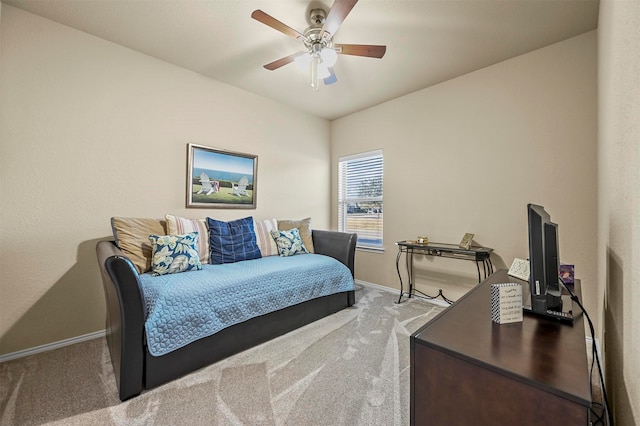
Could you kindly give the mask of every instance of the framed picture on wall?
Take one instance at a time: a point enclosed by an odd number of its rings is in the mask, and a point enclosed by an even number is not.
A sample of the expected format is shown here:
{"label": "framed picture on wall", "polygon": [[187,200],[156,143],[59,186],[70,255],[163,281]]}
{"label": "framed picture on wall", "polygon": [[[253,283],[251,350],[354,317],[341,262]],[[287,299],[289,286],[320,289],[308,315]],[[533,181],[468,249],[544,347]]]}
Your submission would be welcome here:
{"label": "framed picture on wall", "polygon": [[459,247],[468,250],[471,246],[474,235],[474,234],[469,233],[465,233],[463,237],[463,238],[459,244]]}
{"label": "framed picture on wall", "polygon": [[186,208],[237,208],[256,209],[257,167],[258,157],[254,155],[229,151],[193,144],[187,144],[187,175]]}

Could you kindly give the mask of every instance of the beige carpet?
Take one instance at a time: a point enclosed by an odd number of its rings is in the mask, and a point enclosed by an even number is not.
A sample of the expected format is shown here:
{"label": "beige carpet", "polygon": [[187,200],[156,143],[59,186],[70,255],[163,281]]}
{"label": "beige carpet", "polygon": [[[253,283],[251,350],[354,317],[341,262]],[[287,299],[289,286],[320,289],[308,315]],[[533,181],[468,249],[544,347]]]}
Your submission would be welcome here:
{"label": "beige carpet", "polygon": [[395,305],[397,294],[357,285],[355,306],[232,357],[122,403],[118,400],[112,368],[104,339],[97,339],[0,364],[0,424],[5,425],[60,424],[69,425],[327,425],[409,425],[409,335],[444,309],[422,300],[412,300]]}

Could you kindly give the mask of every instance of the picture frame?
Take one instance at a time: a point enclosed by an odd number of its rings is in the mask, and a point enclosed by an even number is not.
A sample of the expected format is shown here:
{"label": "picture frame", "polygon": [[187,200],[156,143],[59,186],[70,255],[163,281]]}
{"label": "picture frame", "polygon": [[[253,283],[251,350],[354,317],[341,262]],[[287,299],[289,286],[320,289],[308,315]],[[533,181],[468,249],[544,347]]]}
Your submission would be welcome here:
{"label": "picture frame", "polygon": [[466,250],[470,249],[474,235],[474,234],[469,233],[465,233],[463,237],[463,238],[459,244],[459,247]]}
{"label": "picture frame", "polygon": [[218,208],[255,209],[257,202],[257,175],[258,155],[236,152],[189,143],[187,149],[186,208]]}

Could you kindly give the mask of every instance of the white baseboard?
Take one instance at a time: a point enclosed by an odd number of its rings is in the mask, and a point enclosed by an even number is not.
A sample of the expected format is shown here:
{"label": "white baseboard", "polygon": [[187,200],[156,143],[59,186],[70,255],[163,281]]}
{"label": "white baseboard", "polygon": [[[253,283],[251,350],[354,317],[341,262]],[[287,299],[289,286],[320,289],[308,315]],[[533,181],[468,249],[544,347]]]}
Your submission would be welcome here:
{"label": "white baseboard", "polygon": [[375,288],[381,290],[389,292],[395,292],[397,293],[398,291],[388,287],[373,283],[357,279],[353,281],[357,284]]}
{"label": "white baseboard", "polygon": [[587,349],[589,349],[594,341],[595,341],[595,346],[598,357],[599,360],[601,365],[603,376],[606,377],[605,372],[605,368],[604,361],[602,355],[600,343],[599,339],[592,339],[592,337],[588,336],[586,336]]}
{"label": "white baseboard", "polygon": [[[375,288],[384,291],[395,293],[399,296],[399,289],[395,289],[377,284],[364,281],[356,279],[354,280],[356,284],[360,284],[366,286]],[[430,303],[440,306],[449,308],[450,304],[443,300],[433,299],[427,299],[421,298]]]}
{"label": "white baseboard", "polygon": [[105,336],[105,330],[95,332],[47,344],[23,350],[4,355],[0,355],[0,363],[44,352],[78,343],[85,341],[103,337]]}

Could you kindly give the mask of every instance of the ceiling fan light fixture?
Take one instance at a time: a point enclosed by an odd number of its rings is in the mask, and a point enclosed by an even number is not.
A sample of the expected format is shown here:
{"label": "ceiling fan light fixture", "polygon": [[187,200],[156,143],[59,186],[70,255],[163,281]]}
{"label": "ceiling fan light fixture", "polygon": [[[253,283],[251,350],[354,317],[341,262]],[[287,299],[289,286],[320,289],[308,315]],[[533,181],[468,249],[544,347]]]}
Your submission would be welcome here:
{"label": "ceiling fan light fixture", "polygon": [[306,52],[299,55],[294,58],[294,61],[297,67],[303,72],[308,72],[310,67],[310,84],[316,91],[319,90],[319,81],[327,78],[331,76],[329,68],[336,64],[337,54],[333,49],[324,47],[326,48],[316,49],[316,53]]}
{"label": "ceiling fan light fixture", "polygon": [[295,57],[294,61],[297,67],[303,72],[307,72],[308,68],[311,63],[312,59],[311,55],[308,53],[304,53]]}
{"label": "ceiling fan light fixture", "polygon": [[317,78],[323,80],[326,78],[328,78],[331,74],[328,68],[324,63],[320,62],[317,65]]}
{"label": "ceiling fan light fixture", "polygon": [[321,49],[320,55],[322,59],[322,63],[328,68],[332,67],[336,64],[338,56],[336,51],[332,48],[325,47]]}
{"label": "ceiling fan light fixture", "polygon": [[326,65],[323,64],[318,56],[313,56],[311,63],[311,80],[310,85],[317,91],[319,91],[320,80],[323,80],[331,76],[331,73]]}

